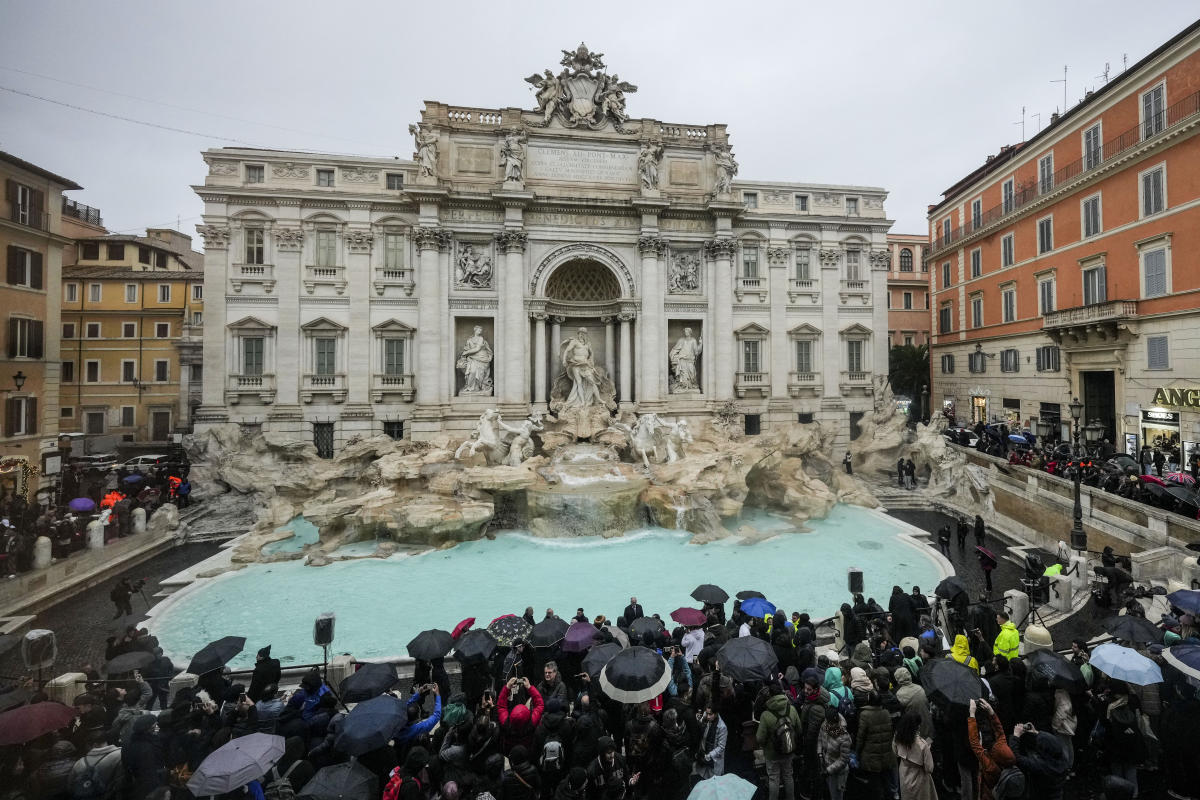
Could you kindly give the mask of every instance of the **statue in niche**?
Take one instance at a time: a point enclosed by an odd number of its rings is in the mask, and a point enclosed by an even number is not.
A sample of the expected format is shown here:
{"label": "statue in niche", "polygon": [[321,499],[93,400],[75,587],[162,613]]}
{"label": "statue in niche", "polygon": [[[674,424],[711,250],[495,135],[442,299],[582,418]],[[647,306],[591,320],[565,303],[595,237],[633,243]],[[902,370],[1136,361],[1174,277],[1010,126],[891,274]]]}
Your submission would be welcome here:
{"label": "statue in niche", "polygon": [[655,190],[659,188],[659,165],[663,155],[663,145],[658,142],[647,142],[642,145],[638,158],[639,170],[642,188],[648,190]]}
{"label": "statue in niche", "polygon": [[463,372],[464,386],[458,395],[491,395],[493,391],[492,369],[493,353],[492,348],[483,335],[483,329],[479,326],[474,326],[473,335],[467,339],[457,361],[456,367]]}
{"label": "statue in niche", "polygon": [[436,132],[423,129],[419,124],[413,124],[409,126],[409,133],[414,137],[416,150],[416,157],[419,167],[419,176],[424,177],[436,177],[436,171],[438,136]]}
{"label": "statue in niche", "polygon": [[688,253],[680,253],[675,255],[672,261],[670,274],[668,280],[670,293],[693,293],[699,291],[699,278],[700,260],[696,254]]}
{"label": "statue in niche", "polygon": [[669,354],[669,359],[671,370],[670,392],[674,394],[691,393],[699,392],[699,388],[697,376],[697,363],[703,349],[702,340],[692,336],[692,329],[688,327],[683,329],[683,334],[672,348]]}
{"label": "statue in niche", "polygon": [[716,177],[714,190],[718,194],[729,194],[732,189],[732,182],[738,171],[738,165],[733,156],[731,148],[727,145],[714,145],[713,149],[715,158],[716,170]]}
{"label": "statue in niche", "polygon": [[610,378],[594,363],[594,353],[586,328],[580,328],[577,333],[562,345],[560,360],[563,370],[556,380],[552,393],[552,409],[556,413],[576,408],[604,408],[611,411],[615,410],[615,389]]}
{"label": "statue in niche", "polygon": [[463,244],[456,266],[456,272],[455,281],[456,285],[472,288],[491,288],[492,282],[492,263],[490,258],[484,254],[476,251],[473,244]]}
{"label": "statue in niche", "polygon": [[523,165],[525,154],[523,143],[524,137],[520,131],[515,129],[506,135],[501,147],[500,156],[504,171],[504,178],[505,182],[523,183]]}

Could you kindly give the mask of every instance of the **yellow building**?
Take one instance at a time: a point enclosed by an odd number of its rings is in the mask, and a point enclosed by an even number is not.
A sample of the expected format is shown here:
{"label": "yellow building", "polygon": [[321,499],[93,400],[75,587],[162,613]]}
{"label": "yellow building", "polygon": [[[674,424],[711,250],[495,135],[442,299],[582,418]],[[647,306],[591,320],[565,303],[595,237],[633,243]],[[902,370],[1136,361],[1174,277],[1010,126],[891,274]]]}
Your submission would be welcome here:
{"label": "yellow building", "polygon": [[203,255],[192,250],[190,237],[170,229],[147,229],[147,236],[109,235],[78,239],[65,253],[62,273],[61,356],[62,366],[61,431],[116,435],[124,442],[168,442],[173,434],[190,430],[192,405],[199,402],[203,313]]}
{"label": "yellow building", "polygon": [[14,493],[32,500],[32,492],[49,484],[58,467],[56,443],[59,417],[59,296],[63,248],[68,241],[61,232],[65,190],[83,188],[72,181],[0,151],[0,174],[5,188],[0,214],[0,249],[5,252],[6,268],[0,287],[0,322],[5,343],[0,352],[0,398],[5,406],[0,437],[0,501]]}

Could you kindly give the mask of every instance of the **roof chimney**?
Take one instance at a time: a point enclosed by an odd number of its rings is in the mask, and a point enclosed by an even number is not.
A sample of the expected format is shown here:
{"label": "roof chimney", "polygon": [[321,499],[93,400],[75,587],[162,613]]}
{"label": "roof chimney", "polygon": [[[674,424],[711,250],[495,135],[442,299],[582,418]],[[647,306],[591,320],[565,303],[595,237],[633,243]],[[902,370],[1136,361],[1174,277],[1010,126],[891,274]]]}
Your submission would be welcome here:
{"label": "roof chimney", "polygon": [[1053,125],[1057,123],[1060,119],[1060,114],[1057,112],[1053,112],[1050,118],[1050,124]]}

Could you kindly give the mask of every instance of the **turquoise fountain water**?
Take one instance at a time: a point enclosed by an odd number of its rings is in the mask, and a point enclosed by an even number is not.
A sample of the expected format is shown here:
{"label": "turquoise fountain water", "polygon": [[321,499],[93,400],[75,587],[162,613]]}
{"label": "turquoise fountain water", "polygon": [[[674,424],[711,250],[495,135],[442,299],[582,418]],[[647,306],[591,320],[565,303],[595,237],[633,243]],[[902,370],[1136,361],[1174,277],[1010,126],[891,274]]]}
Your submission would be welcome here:
{"label": "turquoise fountain water", "polygon": [[269,643],[284,663],[311,663],[322,655],[311,641],[312,619],[326,610],[338,614],[333,653],[348,652],[363,660],[405,654],[405,644],[422,629],[449,629],[465,617],[476,617],[480,626],[497,616],[533,606],[539,620],[549,606],[566,619],[581,605],[590,618],[602,613],[614,620],[633,594],[646,610],[666,618],[674,608],[699,605],[688,596],[699,583],[717,583],[732,595],[743,589],[757,589],[786,612],[806,611],[818,619],[832,614],[846,597],[846,568],[863,568],[867,593],[885,603],[893,584],[932,589],[942,574],[931,549],[899,535],[910,529],[880,513],[840,504],[827,519],[809,522],[812,533],[795,533],[795,526],[780,517],[761,513],[747,514],[735,523],[782,535],[746,546],[736,537],[702,545],[689,545],[690,534],[655,528],[636,530],[618,538],[580,537],[547,539],[516,531],[422,555],[336,562],[324,567],[307,567],[300,561],[257,564],[190,586],[157,606],[150,626],[169,656],[181,662],[209,641],[229,634],[247,637],[246,650],[231,666],[251,667],[255,650]]}

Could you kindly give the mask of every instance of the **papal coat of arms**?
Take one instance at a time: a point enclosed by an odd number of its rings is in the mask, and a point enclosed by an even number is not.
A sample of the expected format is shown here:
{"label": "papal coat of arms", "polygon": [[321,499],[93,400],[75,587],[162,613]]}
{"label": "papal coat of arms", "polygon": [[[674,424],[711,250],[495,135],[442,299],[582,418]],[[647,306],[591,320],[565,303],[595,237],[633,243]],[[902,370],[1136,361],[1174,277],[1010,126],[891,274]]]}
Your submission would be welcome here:
{"label": "papal coat of arms", "polygon": [[615,130],[622,133],[635,133],[624,128],[623,124],[628,118],[625,108],[625,94],[637,91],[637,87],[621,80],[617,74],[608,75],[600,53],[590,52],[583,42],[574,51],[564,50],[560,63],[563,68],[557,76],[547,69],[541,75],[535,74],[524,79],[537,89],[538,112],[542,114],[542,121],[533,125],[545,128],[556,113],[566,127],[585,126],[593,130],[600,130],[610,121]]}

